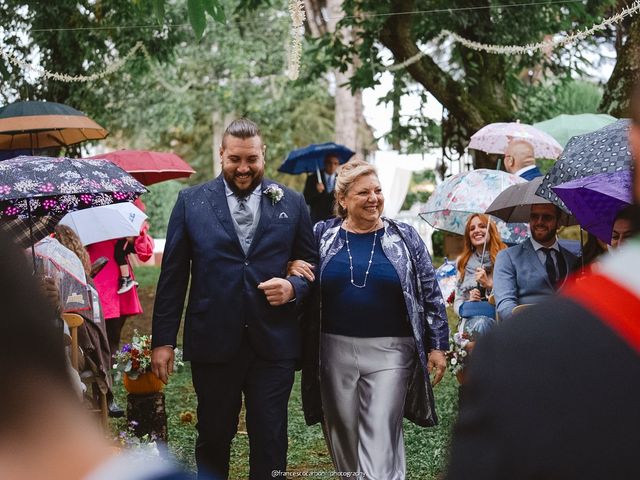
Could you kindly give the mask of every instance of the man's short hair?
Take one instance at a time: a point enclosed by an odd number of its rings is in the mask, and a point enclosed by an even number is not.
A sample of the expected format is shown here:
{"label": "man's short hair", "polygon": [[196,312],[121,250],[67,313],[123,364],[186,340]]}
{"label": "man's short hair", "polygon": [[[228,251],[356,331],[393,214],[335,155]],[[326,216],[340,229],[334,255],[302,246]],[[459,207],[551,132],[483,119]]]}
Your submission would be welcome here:
{"label": "man's short hair", "polygon": [[226,146],[225,145],[226,136],[232,136],[236,138],[245,139],[251,138],[257,136],[262,139],[260,130],[254,122],[246,118],[240,118],[231,122],[227,127],[222,138],[222,147]]}

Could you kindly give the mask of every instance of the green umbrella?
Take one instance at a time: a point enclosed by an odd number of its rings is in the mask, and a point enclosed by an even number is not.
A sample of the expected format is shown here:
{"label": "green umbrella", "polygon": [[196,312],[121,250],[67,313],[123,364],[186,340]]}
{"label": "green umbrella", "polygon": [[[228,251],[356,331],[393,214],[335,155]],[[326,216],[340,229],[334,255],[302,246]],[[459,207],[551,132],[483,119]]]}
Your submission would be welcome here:
{"label": "green umbrella", "polygon": [[570,138],[577,135],[581,135],[592,132],[615,122],[617,119],[609,115],[603,114],[591,114],[587,113],[583,114],[572,115],[562,114],[548,120],[534,124],[534,127],[550,135],[558,141],[562,146],[566,146]]}

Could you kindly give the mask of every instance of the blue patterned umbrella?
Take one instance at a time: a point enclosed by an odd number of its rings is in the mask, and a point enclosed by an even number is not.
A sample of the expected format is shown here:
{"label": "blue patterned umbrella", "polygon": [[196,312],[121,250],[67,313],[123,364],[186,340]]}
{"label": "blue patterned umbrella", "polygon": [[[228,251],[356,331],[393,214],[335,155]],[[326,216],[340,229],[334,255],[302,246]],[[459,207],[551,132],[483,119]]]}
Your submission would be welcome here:
{"label": "blue patterned umbrella", "polygon": [[71,211],[133,200],[146,191],[145,187],[126,172],[114,164],[104,160],[21,156],[0,163],[0,218],[30,217],[63,214]]}
{"label": "blue patterned umbrella", "polygon": [[594,132],[572,138],[567,145],[562,155],[545,176],[536,194],[550,201],[567,212],[572,213],[565,204],[552,189],[552,187],[577,179],[603,173],[611,173],[631,169],[633,164],[628,139],[630,120],[623,119]]}

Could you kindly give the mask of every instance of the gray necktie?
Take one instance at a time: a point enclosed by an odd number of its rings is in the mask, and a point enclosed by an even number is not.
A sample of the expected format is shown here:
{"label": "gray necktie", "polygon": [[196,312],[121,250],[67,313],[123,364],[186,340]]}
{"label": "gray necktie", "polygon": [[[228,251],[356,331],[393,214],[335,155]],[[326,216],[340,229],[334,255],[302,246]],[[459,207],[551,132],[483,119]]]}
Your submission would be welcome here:
{"label": "gray necktie", "polygon": [[238,202],[232,214],[237,226],[236,230],[243,250],[246,254],[248,250],[251,240],[250,236],[251,234],[254,216],[248,204],[248,198],[238,198]]}

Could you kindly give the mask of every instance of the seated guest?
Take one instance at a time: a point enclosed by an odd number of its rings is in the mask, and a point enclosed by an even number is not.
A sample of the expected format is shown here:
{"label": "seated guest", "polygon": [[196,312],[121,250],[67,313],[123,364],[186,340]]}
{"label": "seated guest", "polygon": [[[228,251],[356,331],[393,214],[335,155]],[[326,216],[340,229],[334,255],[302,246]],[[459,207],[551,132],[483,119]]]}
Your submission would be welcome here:
{"label": "seated guest", "polygon": [[533,146],[528,142],[524,140],[512,140],[508,145],[504,157],[504,165],[507,172],[520,177],[528,181],[543,175],[536,165]]}
{"label": "seated guest", "polygon": [[576,256],[558,244],[556,236],[561,210],[552,203],[532,204],[529,223],[531,237],[520,244],[501,251],[496,258],[494,273],[494,294],[498,313],[501,320],[507,320],[516,306],[523,304],[534,304],[555,293],[556,289],[564,283],[568,272],[572,271],[577,261]]}
{"label": "seated guest", "polygon": [[[461,318],[465,319],[467,330],[470,328],[478,333],[482,333],[495,322],[495,308],[486,301],[493,288],[493,266],[498,252],[506,248],[499,235],[495,222],[490,220],[489,216],[481,214],[473,214],[468,220],[465,229],[463,250],[457,261],[457,267],[459,274],[455,292],[454,310]],[[471,321],[475,326],[468,325]]]}
{"label": "seated guest", "polygon": [[63,339],[58,325],[50,320],[57,317],[54,307],[47,300],[32,273],[32,267],[16,246],[11,244],[4,234],[0,234],[0,303],[2,307],[0,330],[3,345],[0,349],[0,385],[4,386],[0,400],[1,419],[0,424],[0,478],[13,480],[58,479],[73,480],[126,478],[132,480],[179,480],[190,478],[159,458],[152,461],[129,453],[115,454],[112,444],[81,404],[75,394],[67,371]]}
{"label": "seated guest", "polygon": [[613,226],[611,246],[615,249],[621,246],[632,234],[632,210],[627,208],[618,213]]}
{"label": "seated guest", "polygon": [[86,320],[78,329],[79,344],[90,369],[101,379],[100,384],[106,391],[109,404],[109,415],[113,417],[120,417],[124,415],[124,410],[118,407],[113,400],[110,350],[106,327],[97,291],[93,283],[91,272],[92,266],[89,259],[89,255],[75,231],[68,226],[59,224],[55,228],[55,237],[61,244],[73,252],[82,262],[87,279],[91,303],[91,309],[77,312]]}

